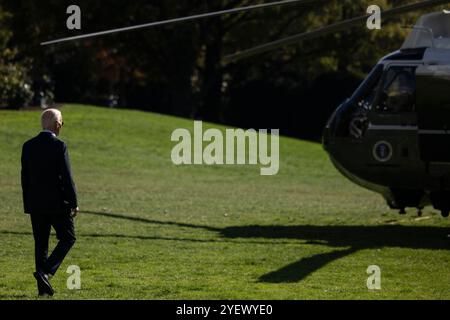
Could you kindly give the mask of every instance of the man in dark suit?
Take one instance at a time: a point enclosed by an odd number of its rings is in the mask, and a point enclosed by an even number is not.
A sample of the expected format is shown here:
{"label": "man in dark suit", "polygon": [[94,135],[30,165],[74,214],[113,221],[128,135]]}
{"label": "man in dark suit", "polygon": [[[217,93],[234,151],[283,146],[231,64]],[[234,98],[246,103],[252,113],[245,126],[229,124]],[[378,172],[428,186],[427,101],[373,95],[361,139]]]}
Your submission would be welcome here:
{"label": "man in dark suit", "polygon": [[[36,271],[34,275],[37,281],[39,295],[53,295],[54,291],[48,277],[54,275],[76,240],[75,235],[73,219],[79,211],[77,203],[77,195],[71,172],[68,152],[66,144],[57,138],[63,125],[63,119],[60,111],[55,109],[47,109],[42,113],[41,120],[43,130],[40,134],[28,141],[23,145],[21,161],[22,165],[21,178],[22,182],[24,209],[25,213],[30,214],[35,244],[35,257]],[[48,257],[48,243],[52,225],[59,241],[52,253]]]}

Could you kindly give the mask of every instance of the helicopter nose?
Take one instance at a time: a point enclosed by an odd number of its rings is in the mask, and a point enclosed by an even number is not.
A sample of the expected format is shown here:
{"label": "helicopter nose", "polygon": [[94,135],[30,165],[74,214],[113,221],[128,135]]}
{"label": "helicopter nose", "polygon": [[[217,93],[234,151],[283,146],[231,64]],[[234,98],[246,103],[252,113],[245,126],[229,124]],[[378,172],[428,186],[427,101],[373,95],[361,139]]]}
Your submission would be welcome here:
{"label": "helicopter nose", "polygon": [[322,144],[324,148],[328,153],[330,144],[333,142],[335,124],[336,120],[336,110],[330,117],[323,131],[322,136]]}
{"label": "helicopter nose", "polygon": [[322,144],[325,150],[328,151],[327,147],[329,146],[331,138],[331,130],[329,126],[327,125],[326,125],[323,131],[322,138]]}

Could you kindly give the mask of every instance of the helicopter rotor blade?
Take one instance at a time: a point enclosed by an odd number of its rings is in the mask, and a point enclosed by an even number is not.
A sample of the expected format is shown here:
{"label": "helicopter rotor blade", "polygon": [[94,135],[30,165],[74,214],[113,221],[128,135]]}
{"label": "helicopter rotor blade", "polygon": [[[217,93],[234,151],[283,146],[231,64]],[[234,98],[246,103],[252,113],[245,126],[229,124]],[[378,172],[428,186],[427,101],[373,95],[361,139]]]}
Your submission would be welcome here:
{"label": "helicopter rotor blade", "polygon": [[[289,45],[301,42],[302,41],[316,38],[321,36],[351,28],[365,22],[370,15],[364,15],[335,23],[312,31],[294,35],[278,40],[261,45],[239,52],[229,55],[224,58],[224,63],[228,63],[233,62],[280,48]],[[450,0],[428,0],[395,8],[382,11],[382,18],[388,18],[403,13],[411,12],[416,10],[435,6],[450,3]]]}
{"label": "helicopter rotor blade", "polygon": [[207,13],[194,15],[190,16],[170,19],[137,25],[114,29],[107,30],[91,33],[52,40],[40,43],[42,46],[64,42],[100,36],[139,29],[159,26],[203,19],[228,14],[243,12],[258,9],[268,8],[270,7],[288,5],[306,5],[318,1],[316,0],[282,0],[284,1],[279,1],[247,6]]}

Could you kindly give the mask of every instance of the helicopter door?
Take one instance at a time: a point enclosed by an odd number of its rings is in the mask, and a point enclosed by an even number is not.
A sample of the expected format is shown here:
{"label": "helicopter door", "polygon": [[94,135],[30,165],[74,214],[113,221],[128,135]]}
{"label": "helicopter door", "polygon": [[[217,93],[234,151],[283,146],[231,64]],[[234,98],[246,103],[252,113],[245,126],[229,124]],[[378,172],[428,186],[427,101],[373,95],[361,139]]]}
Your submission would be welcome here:
{"label": "helicopter door", "polygon": [[373,165],[397,165],[406,161],[418,154],[417,145],[417,123],[416,100],[416,87],[415,74],[417,65],[406,64],[386,65],[383,76],[378,86],[377,98],[376,98],[369,114],[369,123],[366,140],[370,148],[370,159],[369,163]]}
{"label": "helicopter door", "polygon": [[417,102],[419,135],[419,143],[422,160],[426,162],[450,162],[450,95],[449,91],[450,85],[450,66],[440,65],[428,65],[417,68]]}

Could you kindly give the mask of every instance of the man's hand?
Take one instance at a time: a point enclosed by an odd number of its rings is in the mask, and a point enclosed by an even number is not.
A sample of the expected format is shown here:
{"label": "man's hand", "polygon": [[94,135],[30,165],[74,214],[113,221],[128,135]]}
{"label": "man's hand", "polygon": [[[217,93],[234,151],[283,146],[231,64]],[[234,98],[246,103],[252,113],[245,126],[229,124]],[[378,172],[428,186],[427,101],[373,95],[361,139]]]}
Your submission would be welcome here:
{"label": "man's hand", "polygon": [[71,216],[72,218],[76,217],[80,210],[79,211],[79,207],[75,207],[77,208],[73,208],[71,211]]}

